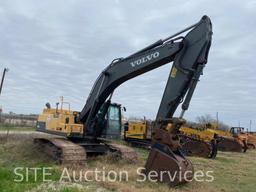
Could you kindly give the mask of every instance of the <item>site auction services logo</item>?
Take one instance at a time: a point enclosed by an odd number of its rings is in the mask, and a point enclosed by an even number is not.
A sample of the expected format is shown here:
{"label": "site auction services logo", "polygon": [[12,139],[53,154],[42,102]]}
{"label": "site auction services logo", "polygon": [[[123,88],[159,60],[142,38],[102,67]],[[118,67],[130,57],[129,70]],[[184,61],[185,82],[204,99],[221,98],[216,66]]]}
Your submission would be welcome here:
{"label": "site auction services logo", "polygon": [[[118,171],[114,170],[107,170],[104,166],[100,169],[96,168],[92,170],[71,170],[67,168],[63,168],[60,175],[58,180],[61,182],[105,182],[128,182],[130,179],[129,175],[129,171],[125,170]],[[137,178],[132,177],[132,179],[136,179],[137,182],[144,182],[146,181],[155,182],[159,181],[162,182],[164,177],[167,177],[172,183],[176,179],[183,179],[188,182],[193,180],[199,182],[210,182],[214,181],[213,171],[209,171],[203,172],[205,171],[199,170],[195,171],[192,180],[190,176],[193,173],[190,171],[181,174],[180,170],[173,173],[166,171],[151,171],[146,174],[144,172],[146,168],[140,167],[136,170]],[[14,170],[14,181],[17,182],[40,181],[45,182],[49,182],[53,181],[53,169],[50,167],[16,167]]]}

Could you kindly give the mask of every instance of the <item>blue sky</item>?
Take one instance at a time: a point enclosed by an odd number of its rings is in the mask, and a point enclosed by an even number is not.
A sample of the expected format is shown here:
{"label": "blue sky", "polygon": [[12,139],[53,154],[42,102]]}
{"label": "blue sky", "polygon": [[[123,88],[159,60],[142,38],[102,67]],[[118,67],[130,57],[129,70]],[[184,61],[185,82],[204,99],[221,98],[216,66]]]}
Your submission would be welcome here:
{"label": "blue sky", "polygon": [[[72,108],[78,111],[82,109],[91,88],[99,73],[115,58],[124,57],[162,38],[163,39],[196,22],[206,13],[212,19],[213,27],[213,41],[209,56],[209,60],[191,103],[190,108],[185,117],[190,120],[194,120],[198,116],[204,114],[210,114],[214,117],[218,110],[220,120],[237,127],[239,121],[242,126],[248,127],[251,119],[254,130],[256,130],[256,80],[255,71],[256,23],[256,0],[238,1],[195,1],[183,0],[175,1],[163,0],[159,1],[155,0],[122,1],[114,0],[97,1],[81,0],[54,1],[50,0],[39,1],[35,0],[0,1],[0,70],[7,66],[10,70],[7,74],[3,92],[0,98],[0,104],[5,112],[12,111],[18,113],[40,113],[45,103],[49,101],[53,104],[62,96],[71,103]],[[131,80],[120,86],[115,92],[113,101],[123,104],[127,109],[126,116],[133,116],[155,118],[171,65],[167,65],[158,69]]]}

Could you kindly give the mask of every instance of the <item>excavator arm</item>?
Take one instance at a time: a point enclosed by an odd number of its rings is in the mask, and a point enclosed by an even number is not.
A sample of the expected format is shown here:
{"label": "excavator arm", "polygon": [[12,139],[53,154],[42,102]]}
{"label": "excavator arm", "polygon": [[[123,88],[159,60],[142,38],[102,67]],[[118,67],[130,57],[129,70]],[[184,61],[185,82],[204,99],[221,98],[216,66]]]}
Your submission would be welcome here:
{"label": "excavator arm", "polygon": [[[89,134],[93,134],[96,128],[92,126],[95,120],[96,115],[101,107],[107,99],[119,85],[128,80],[139,75],[173,61],[175,54],[179,52],[182,48],[182,42],[169,42],[159,41],[151,46],[151,47],[132,56],[115,60],[102,72],[95,83],[84,108],[83,109],[80,114],[80,121],[85,123],[85,128],[88,134],[89,130]],[[98,133],[96,136],[100,136]]]}
{"label": "excavator arm", "polygon": [[[156,118],[154,138],[154,143],[145,166],[145,174],[150,175],[151,170],[157,173],[157,179],[161,182],[166,182],[172,185],[176,185],[187,182],[193,178],[193,167],[190,161],[185,158],[180,150],[179,139],[177,135],[178,128],[184,123],[182,118],[188,107],[200,76],[207,61],[208,53],[211,45],[212,29],[211,21],[207,16],[203,16],[199,22],[163,40],[160,40],[153,44],[125,58],[115,59],[99,76],[92,89],[84,107],[79,116],[78,121],[84,124],[84,136],[91,136],[95,139],[101,136],[102,131],[99,125],[100,120],[108,110],[111,98],[115,89],[124,82],[135,77],[173,61],[172,67]],[[182,112],[178,118],[174,118],[173,115],[177,108],[182,102]],[[184,37],[179,35],[184,32],[188,32]],[[99,116],[99,109],[101,112]]]}
{"label": "excavator arm", "polygon": [[[187,109],[191,97],[194,89],[204,65],[207,61],[207,57],[211,42],[211,38],[212,32],[210,19],[205,15],[199,22],[163,40],[160,40],[153,44],[141,50],[134,54],[124,58],[115,59],[98,77],[91,91],[84,107],[79,116],[79,121],[85,124],[85,128],[84,133],[87,135],[93,135],[96,137],[100,137],[101,131],[96,128],[95,125],[96,117],[99,110],[102,106],[107,108],[109,102],[104,102],[109,98],[110,99],[115,89],[124,82],[135,77],[171,62],[174,61],[174,63],[163,96],[156,120],[159,122],[165,119],[172,118],[173,114],[184,97],[184,96],[188,91],[188,96],[182,106],[183,110]],[[184,37],[176,37],[180,34],[189,30],[191,31]]]}

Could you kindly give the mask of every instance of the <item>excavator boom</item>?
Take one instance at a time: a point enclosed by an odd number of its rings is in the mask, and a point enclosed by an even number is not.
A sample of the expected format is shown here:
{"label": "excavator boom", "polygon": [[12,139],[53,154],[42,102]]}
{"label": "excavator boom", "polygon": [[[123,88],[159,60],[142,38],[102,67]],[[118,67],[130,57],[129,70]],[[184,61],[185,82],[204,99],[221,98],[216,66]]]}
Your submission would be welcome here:
{"label": "excavator boom", "polygon": [[[95,120],[96,115],[108,97],[110,98],[116,88],[124,82],[135,77],[171,62],[174,61],[174,63],[171,71],[157,116],[157,120],[168,118],[171,118],[187,91],[197,84],[197,80],[196,79],[201,73],[205,63],[207,63],[207,59],[208,53],[211,43],[212,28],[210,19],[205,15],[199,22],[166,39],[158,41],[136,53],[124,58],[115,59],[108,67],[104,69],[97,79],[90,93],[85,105],[80,114],[79,121],[84,123],[87,135],[91,135],[100,136],[100,131],[95,128]],[[185,30],[192,30],[184,37],[181,36],[177,37],[178,34],[185,32]],[[187,110],[189,98],[183,104],[183,110]],[[190,99],[193,93],[189,91],[189,97]]]}
{"label": "excavator boom", "polygon": [[[176,185],[187,182],[193,177],[193,167],[190,161],[185,158],[180,150],[179,139],[177,135],[178,129],[185,122],[181,119],[188,107],[200,76],[207,61],[208,53],[211,45],[212,29],[210,18],[204,15],[199,22],[163,40],[160,40],[153,44],[125,58],[115,59],[99,76],[92,89],[84,107],[79,116],[78,121],[84,124],[84,136],[91,136],[96,139],[102,136],[102,130],[98,125],[101,120],[98,114],[99,110],[103,111],[100,116],[103,117],[109,107],[114,90],[120,85],[126,81],[147,72],[173,61],[174,62],[172,67],[161,102],[156,119],[154,141],[155,143],[152,148],[145,167],[145,173],[149,175],[151,171],[155,171],[160,174],[162,172],[170,172],[170,174],[177,174],[182,176],[178,177],[171,181],[168,177],[164,176],[157,180],[168,183],[171,185]],[[172,116],[181,102],[182,103],[182,113],[177,119]],[[184,37],[177,35],[189,31]],[[171,127],[167,125],[171,123]],[[188,170],[191,173],[187,174]],[[176,173],[178,171],[181,173]]]}

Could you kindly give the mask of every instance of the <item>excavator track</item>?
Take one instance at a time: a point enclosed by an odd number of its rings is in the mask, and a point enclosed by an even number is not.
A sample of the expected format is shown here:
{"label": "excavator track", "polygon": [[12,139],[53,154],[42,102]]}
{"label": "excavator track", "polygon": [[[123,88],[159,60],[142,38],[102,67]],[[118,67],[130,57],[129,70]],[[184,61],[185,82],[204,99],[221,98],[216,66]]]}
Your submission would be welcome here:
{"label": "excavator track", "polygon": [[[50,157],[52,159],[53,159],[56,164],[59,164],[67,166],[82,166],[86,165],[86,148],[67,139],[63,138],[37,138],[33,140],[35,144],[38,145],[39,150]],[[134,149],[130,147],[114,143],[107,143],[106,145],[111,155],[112,155],[113,159],[118,160],[122,159],[129,162],[134,162],[138,159],[137,154]]]}
{"label": "excavator track", "polygon": [[133,148],[127,146],[114,143],[109,143],[107,144],[110,149],[110,151],[112,155],[113,156],[114,156],[118,159],[122,159],[129,162],[136,162],[138,158],[137,154],[134,149],[131,149]]}
{"label": "excavator track", "polygon": [[86,163],[86,152],[84,148],[64,138],[36,138],[33,142],[39,146],[39,150],[41,151],[52,158],[57,164],[59,164],[67,166],[84,166]]}
{"label": "excavator track", "polygon": [[217,144],[216,146],[215,142],[207,143],[207,142],[196,139],[183,135],[179,135],[181,142],[181,149],[184,154],[188,156],[195,156],[207,158],[215,158],[217,155]]}

